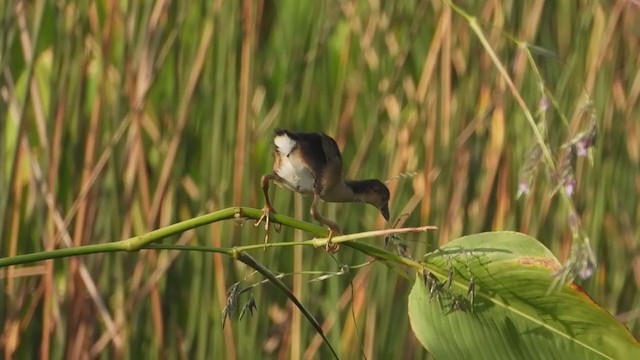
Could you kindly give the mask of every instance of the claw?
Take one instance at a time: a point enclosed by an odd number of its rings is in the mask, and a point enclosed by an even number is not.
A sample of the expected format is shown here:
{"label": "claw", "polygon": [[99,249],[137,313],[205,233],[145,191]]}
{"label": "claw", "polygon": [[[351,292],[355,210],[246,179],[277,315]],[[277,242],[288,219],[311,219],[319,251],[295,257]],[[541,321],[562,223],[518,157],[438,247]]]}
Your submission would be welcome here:
{"label": "claw", "polygon": [[[270,214],[271,213],[275,213],[277,212],[270,207],[266,205],[263,209],[263,213],[262,215],[254,224],[255,227],[259,226],[264,220],[265,224],[265,231],[266,231],[264,243],[266,250],[266,246],[268,242],[269,236]],[[281,224],[276,223],[274,226],[275,230],[279,233],[281,230]]]}
{"label": "claw", "polygon": [[264,219],[265,223],[265,233],[264,244],[264,248],[266,251],[266,246],[268,242],[269,236],[270,213],[272,210],[270,207],[266,206],[263,209],[263,213],[262,215],[254,224],[255,227],[259,226]]}
{"label": "claw", "polygon": [[332,254],[334,254],[338,252],[340,248],[340,244],[331,242],[334,235],[335,235],[339,236],[343,234],[339,228],[332,229],[334,228],[329,228],[329,234],[327,242],[325,247],[326,251]]}
{"label": "claw", "polygon": [[263,213],[261,217],[256,221],[255,221],[253,225],[256,227],[260,225],[263,220],[265,221],[265,230],[267,230],[269,225],[269,215],[271,211],[273,211],[270,207],[266,206],[262,208],[263,212]]}

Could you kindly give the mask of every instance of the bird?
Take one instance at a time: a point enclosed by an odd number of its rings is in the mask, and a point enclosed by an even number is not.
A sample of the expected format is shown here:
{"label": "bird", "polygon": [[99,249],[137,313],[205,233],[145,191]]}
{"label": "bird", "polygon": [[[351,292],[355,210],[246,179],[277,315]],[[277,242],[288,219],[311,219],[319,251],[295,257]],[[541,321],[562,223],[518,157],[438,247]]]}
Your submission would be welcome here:
{"label": "bird", "polygon": [[[276,129],[274,133],[274,163],[272,172],[261,177],[261,186],[264,194],[265,202],[262,216],[254,223],[255,227],[265,220],[265,247],[268,240],[269,222],[269,215],[275,212],[270,200],[268,192],[270,182],[274,182],[281,187],[287,188],[295,192],[314,197],[309,212],[315,220],[329,228],[329,236],[326,246],[327,251],[332,253],[337,252],[339,247],[331,242],[332,236],[343,234],[337,223],[321,215],[317,208],[320,200],[327,202],[360,202],[372,205],[378,209],[385,220],[389,221],[389,203],[390,193],[386,185],[377,179],[357,180],[345,180],[343,172],[343,163],[340,150],[335,140],[326,134],[317,132],[296,132],[283,129]],[[281,229],[276,226],[276,232]]]}

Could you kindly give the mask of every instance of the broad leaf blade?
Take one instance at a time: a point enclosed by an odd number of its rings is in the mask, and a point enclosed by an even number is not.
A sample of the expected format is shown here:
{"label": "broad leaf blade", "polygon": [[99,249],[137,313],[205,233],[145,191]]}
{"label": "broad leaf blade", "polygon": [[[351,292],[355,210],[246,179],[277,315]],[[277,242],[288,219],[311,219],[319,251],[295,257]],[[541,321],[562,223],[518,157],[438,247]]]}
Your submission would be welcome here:
{"label": "broad leaf blade", "polygon": [[[577,285],[565,286],[559,291],[546,295],[552,280],[551,274],[560,267],[559,261],[540,242],[528,236],[512,232],[496,232],[467,236],[451,242],[436,252],[425,257],[426,266],[442,281],[446,280],[449,269],[453,269],[453,281],[451,287],[445,286],[430,299],[430,293],[421,276],[417,278],[409,298],[409,314],[413,330],[425,348],[440,359],[551,359],[556,358],[609,359],[640,358],[640,346],[630,333],[606,311],[593,302]],[[471,309],[471,296],[466,297],[471,277],[475,285],[474,305]],[[461,300],[456,309],[454,299]]]}

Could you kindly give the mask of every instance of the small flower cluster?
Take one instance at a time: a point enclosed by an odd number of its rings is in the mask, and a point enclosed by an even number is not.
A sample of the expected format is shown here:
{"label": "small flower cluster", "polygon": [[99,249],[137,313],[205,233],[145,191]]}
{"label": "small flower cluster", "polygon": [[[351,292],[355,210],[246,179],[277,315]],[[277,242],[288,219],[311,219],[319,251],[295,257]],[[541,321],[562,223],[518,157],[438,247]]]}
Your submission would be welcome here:
{"label": "small flower cluster", "polygon": [[[577,189],[577,182],[574,174],[576,166],[577,159],[581,157],[590,157],[592,148],[596,145],[598,128],[594,109],[589,104],[586,110],[590,115],[590,124],[587,130],[579,133],[561,147],[562,153],[556,168],[551,164],[546,164],[549,177],[556,185],[552,195],[562,190],[569,203],[570,213],[568,219],[568,223],[573,235],[573,245],[571,255],[564,267],[555,274],[557,280],[563,284],[577,276],[583,279],[589,278],[594,272],[597,265],[587,237],[582,228],[579,216],[576,212],[572,199]],[[543,144],[536,142],[529,151],[525,162],[520,171],[517,194],[518,198],[523,195],[529,195],[532,190],[532,185],[541,163],[545,164],[543,157]],[[545,113],[549,107],[549,102],[546,96],[539,102],[538,114],[542,117],[538,128],[545,129]]]}
{"label": "small flower cluster", "polygon": [[[226,304],[223,310],[223,320],[222,327],[224,328],[225,323],[227,318],[231,319],[231,316],[235,314],[237,307],[239,295],[244,292],[240,287],[240,282],[236,282],[231,286],[227,292],[227,299]],[[244,316],[247,310],[252,317],[253,311],[258,309],[257,308],[255,301],[252,295],[245,303],[240,313],[239,317],[240,321]]]}
{"label": "small flower cluster", "polygon": [[539,165],[542,161],[542,151],[540,146],[537,142],[529,151],[524,166],[521,168],[519,176],[518,191],[516,197],[519,198],[523,195],[529,195],[531,191],[533,180],[537,172]]}

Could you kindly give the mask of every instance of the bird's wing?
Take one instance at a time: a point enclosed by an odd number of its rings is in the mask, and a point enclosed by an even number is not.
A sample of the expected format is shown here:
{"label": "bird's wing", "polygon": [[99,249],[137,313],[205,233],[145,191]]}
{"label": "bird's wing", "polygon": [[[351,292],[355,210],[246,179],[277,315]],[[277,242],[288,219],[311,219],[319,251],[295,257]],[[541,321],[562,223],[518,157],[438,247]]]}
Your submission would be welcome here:
{"label": "bird's wing", "polygon": [[323,151],[326,157],[327,163],[337,163],[342,165],[342,160],[340,151],[338,146],[335,140],[329,136],[325,134],[321,134],[321,140]]}
{"label": "bird's wing", "polygon": [[318,180],[320,180],[321,189],[322,193],[325,189],[329,189],[342,180],[342,159],[339,147],[333,138],[325,134],[321,134],[321,141],[322,147],[326,160],[326,165],[323,170],[322,175]]}

